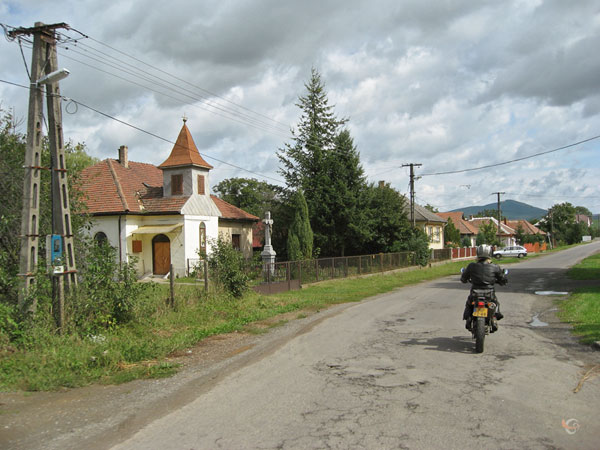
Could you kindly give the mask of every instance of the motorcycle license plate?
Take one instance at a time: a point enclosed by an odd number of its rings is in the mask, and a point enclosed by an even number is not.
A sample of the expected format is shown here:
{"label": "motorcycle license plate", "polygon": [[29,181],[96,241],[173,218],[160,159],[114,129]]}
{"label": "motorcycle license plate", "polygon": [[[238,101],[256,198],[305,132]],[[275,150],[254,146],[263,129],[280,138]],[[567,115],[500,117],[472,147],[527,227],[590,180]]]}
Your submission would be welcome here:
{"label": "motorcycle license plate", "polygon": [[481,308],[477,308],[473,313],[473,316],[476,317],[487,317],[488,315],[488,309],[484,307],[479,307]]}

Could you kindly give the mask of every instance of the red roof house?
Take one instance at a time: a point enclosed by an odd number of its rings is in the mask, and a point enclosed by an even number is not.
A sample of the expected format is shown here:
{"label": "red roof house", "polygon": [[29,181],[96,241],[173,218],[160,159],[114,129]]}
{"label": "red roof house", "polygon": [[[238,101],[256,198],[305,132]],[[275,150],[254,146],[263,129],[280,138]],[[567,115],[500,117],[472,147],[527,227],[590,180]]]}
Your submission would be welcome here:
{"label": "red roof house", "polygon": [[206,254],[211,252],[211,241],[216,240],[219,235],[230,242],[248,257],[252,256],[252,225],[260,219],[210,194],[209,173],[212,168],[201,156],[184,121],[179,136],[168,158],[157,167],[151,164],[128,161],[128,147],[120,146],[118,159],[107,159],[85,169],[82,174],[82,189],[86,200],[87,212],[93,217],[91,233],[98,241],[106,241],[118,250],[120,260],[125,261],[136,256],[138,272],[142,274],[164,275],[169,273],[171,264],[176,275],[186,275],[190,266],[200,258],[199,254]]}

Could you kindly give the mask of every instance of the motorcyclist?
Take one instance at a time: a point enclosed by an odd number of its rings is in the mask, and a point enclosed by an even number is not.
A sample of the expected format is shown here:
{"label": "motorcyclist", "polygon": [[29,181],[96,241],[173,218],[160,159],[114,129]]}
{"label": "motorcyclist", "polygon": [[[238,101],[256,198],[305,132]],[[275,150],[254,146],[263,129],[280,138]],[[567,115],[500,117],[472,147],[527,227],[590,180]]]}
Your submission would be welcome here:
{"label": "motorcyclist", "polygon": [[[471,292],[467,300],[462,320],[466,320],[465,328],[471,331],[472,315],[472,308],[471,301],[473,289],[493,289],[492,299],[497,305],[495,316],[496,320],[500,320],[504,317],[500,310],[500,306],[494,291],[494,284],[497,283],[504,286],[508,281],[504,272],[498,265],[491,262],[492,252],[491,246],[487,245],[481,245],[477,247],[477,262],[470,263],[461,275],[461,283],[471,282]],[[493,321],[492,326],[492,331],[496,331],[497,327]]]}

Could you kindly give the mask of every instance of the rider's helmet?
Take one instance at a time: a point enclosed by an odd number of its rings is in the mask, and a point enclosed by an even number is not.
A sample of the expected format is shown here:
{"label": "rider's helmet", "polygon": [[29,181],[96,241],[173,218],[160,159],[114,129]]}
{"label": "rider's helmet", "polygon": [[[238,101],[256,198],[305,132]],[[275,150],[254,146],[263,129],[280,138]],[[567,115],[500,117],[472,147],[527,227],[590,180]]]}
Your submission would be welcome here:
{"label": "rider's helmet", "polygon": [[489,245],[484,245],[479,245],[477,248],[477,258],[480,259],[491,259],[492,255],[492,247]]}

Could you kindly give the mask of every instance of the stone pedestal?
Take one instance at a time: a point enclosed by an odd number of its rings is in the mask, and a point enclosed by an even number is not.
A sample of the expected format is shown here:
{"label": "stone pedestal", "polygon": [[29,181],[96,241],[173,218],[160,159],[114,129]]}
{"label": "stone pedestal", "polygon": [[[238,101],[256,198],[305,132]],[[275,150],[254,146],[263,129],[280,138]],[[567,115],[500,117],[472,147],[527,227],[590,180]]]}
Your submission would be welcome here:
{"label": "stone pedestal", "polygon": [[263,251],[262,250],[261,255],[263,262],[263,271],[266,276],[273,276],[275,272],[275,263],[276,253],[273,249],[271,243],[271,234],[273,221],[270,216],[270,211],[265,212],[265,219],[262,221],[265,225],[265,243]]}

